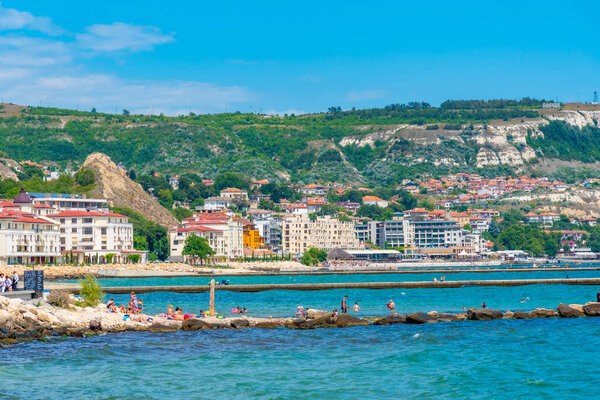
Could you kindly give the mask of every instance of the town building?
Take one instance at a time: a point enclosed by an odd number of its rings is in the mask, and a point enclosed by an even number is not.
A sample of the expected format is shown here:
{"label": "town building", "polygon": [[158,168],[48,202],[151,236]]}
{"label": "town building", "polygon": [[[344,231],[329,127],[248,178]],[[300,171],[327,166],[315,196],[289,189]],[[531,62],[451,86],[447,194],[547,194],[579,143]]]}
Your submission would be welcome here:
{"label": "town building", "polygon": [[206,238],[210,246],[215,252],[213,259],[218,260],[226,260],[238,258],[243,256],[244,245],[243,238],[243,224],[241,220],[233,216],[227,215],[223,212],[215,212],[213,213],[197,213],[188,218],[184,218],[181,224],[169,230],[169,238],[171,254],[170,261],[182,262],[186,260],[183,251],[187,237],[194,235]]}
{"label": "town building", "polygon": [[364,205],[375,205],[384,208],[388,207],[389,203],[389,202],[378,197],[368,195],[370,196],[366,196],[362,197],[362,201]]}
{"label": "town building", "polygon": [[248,193],[247,191],[236,188],[227,188],[220,191],[220,197],[232,200],[245,201],[247,202],[249,198],[248,197]]}
{"label": "town building", "polygon": [[278,248],[281,244],[281,232],[282,220],[278,218],[270,217],[259,219],[253,221],[260,234],[263,239],[265,246],[271,248]]}
{"label": "town building", "polygon": [[318,217],[312,220],[306,215],[291,216],[284,219],[282,226],[282,249],[291,254],[302,254],[310,248],[313,247],[320,249],[331,249],[335,248],[346,249],[358,249],[359,243],[355,236],[353,222],[349,221],[341,221],[328,216]]}
{"label": "town building", "polygon": [[69,262],[80,263],[103,263],[107,262],[120,263],[128,262],[129,255],[136,254],[140,255],[140,262],[146,262],[147,251],[139,251],[134,249],[133,236],[133,225],[128,222],[128,216],[107,211],[88,211],[66,210],[47,216],[60,224],[60,250],[64,258],[68,258]]}
{"label": "town building", "polygon": [[28,192],[27,194],[31,199],[34,207],[41,206],[46,206],[50,207],[56,211],[71,210],[100,210],[98,209],[108,208],[107,199],[89,199],[84,195],[71,194],[49,193],[34,193]]}
{"label": "town building", "polygon": [[255,249],[264,248],[264,242],[263,238],[260,234],[260,231],[256,228],[255,224],[247,220],[243,220],[243,242],[244,248]]}
{"label": "town building", "polygon": [[315,184],[311,184],[303,186],[299,190],[299,192],[304,195],[314,195],[323,196],[327,194],[325,187],[321,185]]}

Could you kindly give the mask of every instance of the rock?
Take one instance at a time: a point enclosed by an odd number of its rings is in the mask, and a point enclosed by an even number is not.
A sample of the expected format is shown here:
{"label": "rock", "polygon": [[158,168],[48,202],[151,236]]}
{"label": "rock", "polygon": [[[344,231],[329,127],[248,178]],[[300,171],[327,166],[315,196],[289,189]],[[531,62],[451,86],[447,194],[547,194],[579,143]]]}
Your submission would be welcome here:
{"label": "rock", "polygon": [[339,315],[334,323],[335,326],[340,327],[355,326],[367,325],[371,324],[367,321],[363,319],[348,314],[343,313]]}
{"label": "rock", "polygon": [[562,303],[557,306],[557,311],[560,317],[563,318],[574,318],[581,317],[585,316],[585,313],[567,305],[563,303]]}
{"label": "rock", "polygon": [[376,325],[391,325],[405,323],[406,321],[406,316],[401,314],[395,313],[388,316],[375,320],[373,324]]}
{"label": "rock", "polygon": [[581,312],[582,313],[584,313],[583,306],[584,305],[576,304],[569,304],[568,306],[577,310]]}
{"label": "rock", "polygon": [[513,314],[513,319],[531,319],[532,317],[531,313],[529,312],[519,311],[515,311]]}
{"label": "rock", "polygon": [[231,321],[230,323],[232,328],[239,329],[244,328],[248,328],[250,325],[248,320],[247,319],[239,318],[241,319],[236,319]]}
{"label": "rock", "polygon": [[228,325],[226,323],[210,322],[202,319],[196,318],[190,318],[182,321],[182,329],[185,330],[215,329],[224,328]]}
{"label": "rock", "polygon": [[499,310],[485,309],[480,309],[472,308],[467,311],[467,318],[470,320],[478,320],[483,321],[487,320],[502,319],[504,314]]}
{"label": "rock", "polygon": [[135,182],[128,177],[126,172],[118,167],[107,155],[98,152],[88,155],[82,167],[95,173],[95,186],[90,193],[90,197],[107,199],[111,206],[131,208],[158,224],[168,228],[178,223],[177,219],[146,192],[139,183]]}
{"label": "rock", "polygon": [[258,328],[271,328],[269,329],[275,328],[279,328],[283,326],[281,322],[277,321],[260,321],[262,322],[257,322],[254,326]]}
{"label": "rock", "polygon": [[503,319],[513,319],[514,317],[514,313],[511,311],[506,311],[503,315]]}
{"label": "rock", "polygon": [[89,323],[89,329],[92,331],[102,331],[102,325],[101,318],[98,318],[100,317],[92,319]]}
{"label": "rock", "polygon": [[531,314],[532,318],[549,318],[558,317],[559,315],[557,310],[551,309],[545,309],[539,308],[532,311],[531,310]]}
{"label": "rock", "polygon": [[584,313],[588,316],[600,316],[600,303],[598,302],[589,302],[584,305],[583,304],[583,309]]}
{"label": "rock", "polygon": [[177,331],[177,327],[161,323],[154,323],[148,327],[149,332],[150,331],[157,332],[168,332]]}
{"label": "rock", "polygon": [[313,309],[308,309],[306,312],[308,318],[317,319],[322,317],[331,316],[331,312],[321,310]]}
{"label": "rock", "polygon": [[406,314],[406,321],[404,321],[408,324],[420,324],[438,322],[436,318],[431,315],[425,313],[419,312],[416,313]]}
{"label": "rock", "polygon": [[462,320],[457,317],[457,314],[449,313],[436,313],[435,318],[440,322],[446,322],[457,321]]}

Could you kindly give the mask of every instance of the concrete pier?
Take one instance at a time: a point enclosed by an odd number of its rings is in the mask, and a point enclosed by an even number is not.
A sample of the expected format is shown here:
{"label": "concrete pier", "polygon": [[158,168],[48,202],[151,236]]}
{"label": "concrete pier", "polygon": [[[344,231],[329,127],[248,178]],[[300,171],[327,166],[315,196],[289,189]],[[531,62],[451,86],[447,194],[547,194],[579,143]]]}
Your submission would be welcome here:
{"label": "concrete pier", "polygon": [[[600,285],[600,278],[574,278],[572,279],[533,279],[499,280],[441,281],[381,282],[344,282],[289,284],[260,284],[238,285],[223,285],[215,286],[215,291],[252,292],[257,292],[275,290],[289,290],[308,291],[342,289],[396,289],[402,288],[406,289],[427,288],[456,288],[474,286],[507,287],[533,285],[553,285],[557,284],[580,285]],[[185,293],[201,293],[210,291],[210,285],[195,285],[191,286],[137,286],[115,287],[103,287],[103,292],[111,294],[126,294],[132,291],[139,293],[164,292]],[[59,289],[75,293],[79,293],[81,287],[77,284],[47,283],[47,289]]]}

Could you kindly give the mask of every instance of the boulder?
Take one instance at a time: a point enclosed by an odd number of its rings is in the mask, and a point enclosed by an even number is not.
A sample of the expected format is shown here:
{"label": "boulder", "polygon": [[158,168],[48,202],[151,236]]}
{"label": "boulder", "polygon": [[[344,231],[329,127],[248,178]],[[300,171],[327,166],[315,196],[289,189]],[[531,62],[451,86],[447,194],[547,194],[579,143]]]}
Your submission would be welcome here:
{"label": "boulder", "polygon": [[502,319],[504,314],[498,310],[486,309],[482,309],[470,308],[467,312],[467,318],[470,320],[478,320],[483,321],[487,320]]}
{"label": "boulder", "polygon": [[281,322],[279,321],[260,321],[262,322],[257,322],[254,326],[258,328],[268,328],[272,329],[275,328],[279,328],[283,326]]}
{"label": "boulder", "polygon": [[515,311],[513,314],[513,319],[531,319],[532,317],[531,312],[519,311]]}
{"label": "boulder", "polygon": [[92,331],[102,331],[102,325],[101,318],[93,318],[89,323],[89,329]]}
{"label": "boulder", "polygon": [[458,321],[462,320],[460,316],[458,314],[448,313],[436,313],[435,318],[440,322],[445,322]]}
{"label": "boulder", "polygon": [[166,332],[177,331],[177,327],[157,322],[158,323],[154,323],[148,327],[149,332],[150,331],[157,332]]}
{"label": "boulder", "polygon": [[336,320],[331,322],[337,327],[358,326],[365,325],[369,325],[370,323],[363,319],[347,314],[341,313],[336,319]]}
{"label": "boulder", "polygon": [[589,316],[600,316],[600,302],[588,302],[583,306],[583,310],[586,315]]}
{"label": "boulder", "polygon": [[332,313],[327,311],[314,309],[308,309],[306,312],[308,318],[315,319],[321,318],[322,317],[331,316]]}
{"label": "boulder", "polygon": [[416,312],[418,313],[414,313],[408,314],[406,316],[406,323],[409,324],[420,324],[438,322],[437,318],[429,314],[420,312]]}
{"label": "boulder", "polygon": [[581,317],[585,316],[585,313],[567,305],[563,303],[562,303],[557,306],[557,311],[560,317],[563,318],[574,318]]}
{"label": "boulder", "polygon": [[224,322],[212,321],[207,321],[202,319],[196,318],[190,318],[183,321],[182,324],[182,330],[186,330],[215,329],[226,328],[228,323]]}
{"label": "boulder", "polygon": [[237,319],[230,321],[231,327],[235,329],[248,328],[250,325],[249,321],[247,319],[241,318],[239,319]]}
{"label": "boulder", "polygon": [[406,321],[406,316],[401,314],[395,313],[388,316],[378,319],[374,321],[374,325],[389,325],[405,323]]}
{"label": "boulder", "polygon": [[505,311],[503,315],[503,319],[513,319],[514,317],[514,313],[511,311]]}
{"label": "boulder", "polygon": [[558,317],[559,315],[557,310],[551,309],[547,309],[539,308],[532,311],[531,310],[531,314],[532,318],[549,318]]}
{"label": "boulder", "polygon": [[569,307],[573,308],[585,314],[583,309],[583,305],[579,304],[569,304]]}

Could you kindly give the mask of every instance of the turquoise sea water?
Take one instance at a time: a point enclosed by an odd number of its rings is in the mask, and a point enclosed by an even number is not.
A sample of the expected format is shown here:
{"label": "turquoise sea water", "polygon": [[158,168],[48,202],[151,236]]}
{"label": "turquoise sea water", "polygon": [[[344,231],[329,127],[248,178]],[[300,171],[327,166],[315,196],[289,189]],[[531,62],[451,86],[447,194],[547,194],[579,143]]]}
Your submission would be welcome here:
{"label": "turquoise sea water", "polygon": [[84,339],[52,340],[48,343],[34,342],[0,350],[0,398],[17,399],[231,399],[256,398],[279,399],[368,399],[372,398],[479,399],[590,399],[600,398],[598,350],[600,346],[600,318],[578,319],[471,321],[414,326],[400,325],[385,327],[374,326],[304,331],[258,329],[160,333],[138,333],[112,334]]}
{"label": "turquoise sea water", "polygon": [[[594,300],[599,287],[591,286],[559,285],[531,285],[518,287],[468,287],[449,289],[400,289],[368,290],[364,289],[313,291],[297,291],[279,290],[251,293],[240,293],[224,291],[216,291],[216,310],[224,315],[231,315],[231,309],[238,306],[247,308],[249,316],[265,317],[270,316],[279,317],[293,315],[298,305],[325,310],[339,309],[342,296],[349,295],[348,303],[351,307],[356,301],[361,306],[359,316],[385,315],[387,311],[386,303],[392,298],[396,305],[396,310],[403,313],[421,311],[461,311],[465,308],[479,307],[484,301],[488,307],[504,310],[529,310],[540,307],[554,308],[560,303],[583,303]],[[433,280],[434,276],[439,279],[440,275],[424,274],[394,274],[372,275],[312,275],[278,276],[226,277],[218,279],[229,279],[231,284],[270,283],[393,281],[420,281]],[[196,313],[201,309],[208,309],[209,293],[187,294],[164,292],[139,294],[143,300],[146,313],[155,314],[165,312],[169,304],[183,308],[184,313]],[[446,274],[446,280],[565,278],[567,274],[572,278],[600,276],[600,271],[520,272],[468,273]],[[108,279],[100,280],[103,286],[181,285],[193,285],[206,284],[210,278],[172,278]],[[129,295],[113,295],[117,304],[127,304]]]}

